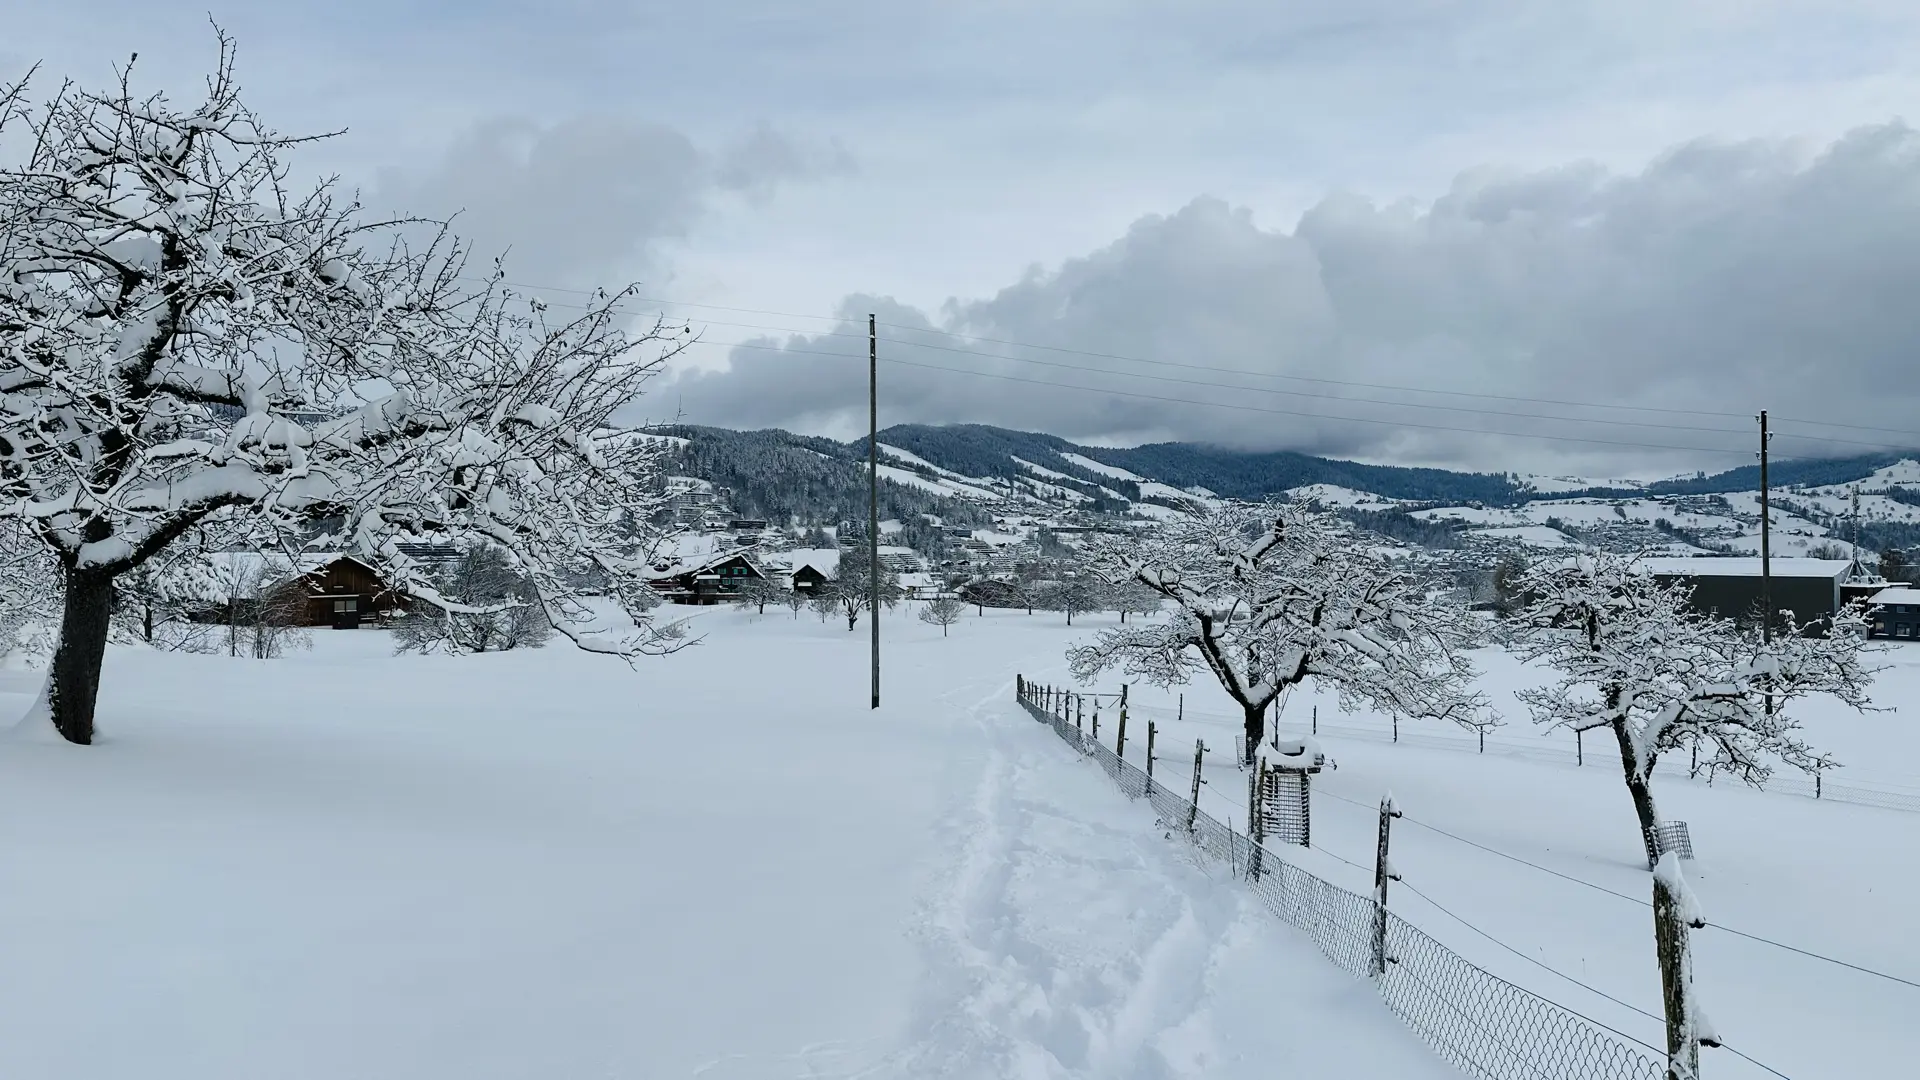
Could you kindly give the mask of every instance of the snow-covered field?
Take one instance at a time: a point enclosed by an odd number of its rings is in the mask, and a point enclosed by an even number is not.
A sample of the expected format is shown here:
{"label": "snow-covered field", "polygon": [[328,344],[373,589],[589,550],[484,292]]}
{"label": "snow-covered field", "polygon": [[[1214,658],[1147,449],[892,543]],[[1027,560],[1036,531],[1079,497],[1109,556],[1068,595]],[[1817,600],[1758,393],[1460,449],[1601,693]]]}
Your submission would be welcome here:
{"label": "snow-covered field", "polygon": [[[193,1078],[647,1076],[745,1080],[780,1077],[1436,1077],[1454,1075],[1358,985],[1258,908],[1222,869],[1204,870],[1011,699],[1015,671],[1064,683],[1062,647],[1103,622],[971,611],[946,640],[900,611],[887,620],[885,708],[868,711],[865,636],[815,616],[700,612],[701,645],[633,668],[563,648],[466,658],[394,658],[382,632],[318,633],[314,652],[266,662],[117,650],[109,657],[101,745],[87,750],[18,738],[0,745],[0,1076]],[[1493,973],[1655,1044],[1659,1025],[1593,992],[1658,1013],[1648,909],[1646,880],[1617,768],[1593,742],[1586,767],[1450,748],[1425,730],[1419,747],[1322,735],[1340,768],[1318,779],[1314,849],[1287,855],[1337,885],[1369,889],[1377,800],[1391,790],[1409,817],[1395,832],[1396,911]],[[1920,975],[1920,937],[1908,932],[1920,816],[1679,780],[1657,788],[1668,816],[1689,821],[1699,858],[1690,868],[1710,919],[1741,931],[1910,978]],[[1920,992],[1710,928],[1696,936],[1703,996],[1726,1040],[1791,1077],[1899,1075],[1920,1049],[1910,1018]],[[1160,769],[1186,777],[1196,736],[1211,746],[1206,808],[1238,823],[1244,784],[1226,761],[1236,724],[1216,690],[1196,682],[1178,695],[1137,686],[1129,758],[1140,760],[1146,718],[1159,725]],[[1863,716],[1813,709],[1809,734],[1865,775],[1908,782],[1920,739],[1904,710]],[[1516,747],[1535,737],[1509,698],[1527,672],[1494,653],[1486,681],[1513,725],[1495,737]],[[1285,725],[1382,724],[1301,692],[1285,705]],[[1920,691],[1920,661],[1895,651],[1879,697],[1897,707]],[[24,711],[32,676],[0,674],[0,707]],[[1711,1050],[1712,1076],[1765,1075]]]}
{"label": "snow-covered field", "polygon": [[[1281,1070],[1391,1078],[1451,1075],[1366,989],[1325,965],[1311,945],[1266,917],[1232,882],[1202,870],[1011,700],[1014,672],[1057,663],[1067,632],[1056,619],[1008,614],[964,621],[947,641],[903,612],[888,619],[886,707],[868,711],[865,636],[813,618],[708,610],[699,647],[634,668],[565,649],[455,658],[393,658],[382,632],[318,633],[314,652],[268,662],[115,650],[107,663],[100,745],[86,749],[17,738],[0,746],[0,1077],[356,1078],[703,1077],[1268,1077]],[[23,712],[33,678],[6,673],[0,707]]]}

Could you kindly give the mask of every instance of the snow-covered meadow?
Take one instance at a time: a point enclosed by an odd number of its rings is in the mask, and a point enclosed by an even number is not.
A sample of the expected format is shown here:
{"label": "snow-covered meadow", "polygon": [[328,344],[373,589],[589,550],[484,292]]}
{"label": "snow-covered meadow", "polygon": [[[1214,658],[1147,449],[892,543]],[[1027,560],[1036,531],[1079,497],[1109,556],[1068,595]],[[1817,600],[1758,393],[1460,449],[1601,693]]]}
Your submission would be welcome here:
{"label": "snow-covered meadow", "polygon": [[[313,651],[270,662],[116,649],[109,657],[96,747],[17,738],[0,747],[0,1074],[8,1077],[363,1078],[1013,1076],[1267,1076],[1282,1055],[1304,1054],[1315,1075],[1352,1064],[1370,1076],[1426,1078],[1450,1074],[1378,1002],[1257,910],[1232,883],[1202,871],[1012,701],[1014,672],[1058,661],[1067,632],[1055,619],[1008,614],[966,619],[947,640],[903,611],[889,617],[885,708],[867,710],[866,635],[814,617],[714,609],[699,614],[700,646],[632,668],[566,648],[460,657],[393,657],[384,632],[318,632]],[[10,671],[0,706],[24,712],[38,676]]]}
{"label": "snow-covered meadow", "polygon": [[[11,1077],[708,1077],[1265,1077],[1281,1072],[1398,1078],[1454,1076],[1373,995],[1260,910],[1222,868],[1197,868],[1151,817],[1012,703],[1015,672],[1065,683],[1064,648],[1112,619],[970,612],[946,640],[903,610],[887,617],[885,707],[867,710],[866,636],[812,616],[705,609],[699,647],[633,667],[565,648],[465,657],[393,657],[384,632],[317,632],[314,651],[270,662],[116,649],[103,691],[101,744],[89,749],[21,738],[0,745],[0,1075]],[[1494,973],[1653,1043],[1658,1026],[1509,952],[1454,918],[1619,1000],[1658,1012],[1648,909],[1463,843],[1463,839],[1631,897],[1648,891],[1625,794],[1612,767],[1326,736],[1339,767],[1315,788],[1315,850],[1286,855],[1356,892],[1369,887],[1375,804],[1390,789],[1409,816],[1395,834],[1396,911]],[[1669,781],[1658,788],[1667,813],[1692,824],[1695,884],[1714,922],[1900,975],[1920,973],[1920,945],[1905,925],[1915,885],[1901,858],[1920,841],[1920,815]],[[1920,993],[1710,929],[1696,936],[1703,998],[1727,1041],[1791,1076],[1887,1075],[1920,1049],[1905,1021]],[[1143,717],[1159,725],[1160,768],[1186,777],[1196,736],[1221,750],[1202,799],[1221,820],[1241,821],[1245,783],[1227,762],[1237,719],[1210,685],[1174,694],[1136,685],[1129,758],[1144,750]],[[1807,722],[1816,740],[1892,781],[1920,743],[1901,711],[1857,717],[1813,709]],[[1500,740],[1536,739],[1509,698],[1527,673],[1493,653],[1485,681],[1512,722]],[[1302,691],[1285,704],[1283,722],[1373,723]],[[1920,688],[1920,665],[1895,653],[1880,698],[1896,706]],[[0,706],[24,712],[38,676],[9,672]],[[1712,1076],[1763,1075],[1710,1049]]]}

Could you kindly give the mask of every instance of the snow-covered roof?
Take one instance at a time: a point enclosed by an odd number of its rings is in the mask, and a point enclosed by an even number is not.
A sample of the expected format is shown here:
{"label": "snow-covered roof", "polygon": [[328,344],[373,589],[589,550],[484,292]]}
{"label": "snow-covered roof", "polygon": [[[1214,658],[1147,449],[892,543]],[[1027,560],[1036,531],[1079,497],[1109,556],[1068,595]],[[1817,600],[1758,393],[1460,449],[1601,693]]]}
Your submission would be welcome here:
{"label": "snow-covered roof", "polygon": [[1887,588],[1875,593],[1871,598],[1871,602],[1876,605],[1893,604],[1904,604],[1913,605],[1920,604],[1920,589],[1902,586],[1896,586]]}
{"label": "snow-covered roof", "polygon": [[[1650,573],[1667,576],[1757,577],[1762,575],[1762,559],[1749,557],[1654,558],[1643,560],[1642,565]],[[1849,571],[1852,565],[1851,561],[1793,557],[1781,558],[1771,558],[1770,576],[1786,578],[1825,578],[1838,579]]]}

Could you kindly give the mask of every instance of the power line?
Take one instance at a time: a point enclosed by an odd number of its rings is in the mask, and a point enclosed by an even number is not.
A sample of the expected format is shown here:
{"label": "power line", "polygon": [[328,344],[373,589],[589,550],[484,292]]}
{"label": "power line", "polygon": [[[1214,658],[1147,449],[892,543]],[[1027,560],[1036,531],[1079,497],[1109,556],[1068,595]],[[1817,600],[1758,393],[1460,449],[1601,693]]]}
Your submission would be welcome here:
{"label": "power line", "polygon": [[[967,341],[1157,366],[1326,385],[1527,404],[1558,405],[1576,408],[1683,416],[1747,419],[1746,413],[1553,399],[1334,379],[1172,361],[977,335],[935,328],[880,321],[879,326],[914,333],[937,335]],[[634,294],[633,299],[649,304],[850,324],[854,321],[847,316],[798,313],[756,308],[688,302]],[[1920,439],[1920,431],[1781,416],[1787,422],[1847,430],[1874,431]],[[824,337],[861,337],[854,333],[701,320],[715,324]],[[613,295],[600,291],[502,280],[498,283],[514,288],[574,294],[584,296]],[[1873,443],[1811,435],[1780,433],[1788,437],[1886,449],[1902,449],[1898,444]],[[900,341],[899,344],[1010,359],[1002,354]],[[486,281],[490,279],[462,275],[461,280]],[[555,306],[590,308],[547,301]],[[1391,403],[1424,408],[1417,403]]]}
{"label": "power line", "polygon": [[[884,363],[1031,385],[1152,401],[1323,420],[1496,436],[1643,449],[1662,449],[1693,453],[1749,456],[1750,451],[1719,448],[1611,440],[1451,426],[1408,421],[1344,416],[1312,412],[1181,398],[1105,388],[1093,387],[888,358],[881,358]],[[700,344],[846,359],[853,359],[850,354],[782,348],[777,346],[722,342],[702,341]]]}

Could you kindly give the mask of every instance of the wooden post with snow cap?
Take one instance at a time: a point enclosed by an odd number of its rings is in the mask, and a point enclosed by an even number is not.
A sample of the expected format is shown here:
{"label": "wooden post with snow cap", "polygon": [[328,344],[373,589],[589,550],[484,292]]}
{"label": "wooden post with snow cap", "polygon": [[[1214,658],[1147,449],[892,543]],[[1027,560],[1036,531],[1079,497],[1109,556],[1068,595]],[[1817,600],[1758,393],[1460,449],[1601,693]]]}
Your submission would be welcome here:
{"label": "wooden post with snow cap", "polygon": [[1263,867],[1264,816],[1261,811],[1261,797],[1264,790],[1267,766],[1266,758],[1256,757],[1255,767],[1249,774],[1249,808],[1248,831],[1250,846],[1248,870],[1250,878],[1257,881],[1261,875]]}
{"label": "wooden post with snow cap", "polygon": [[1384,976],[1389,960],[1387,949],[1387,902],[1389,881],[1398,879],[1390,861],[1390,832],[1392,819],[1402,816],[1396,807],[1389,792],[1380,803],[1378,837],[1376,857],[1375,906],[1373,931],[1371,973],[1375,976]]}
{"label": "wooden post with snow cap", "polygon": [[1666,1080],[1697,1080],[1699,1073],[1699,1047],[1720,1045],[1699,1004],[1694,986],[1690,931],[1707,925],[1697,902],[1686,882],[1677,853],[1667,852],[1661,855],[1653,868],[1653,907],[1657,952],[1662,982],[1669,1062]]}
{"label": "wooden post with snow cap", "polygon": [[1190,833],[1197,823],[1198,799],[1202,782],[1202,772],[1205,747],[1203,739],[1196,739],[1196,744],[1189,817],[1187,828]]}

